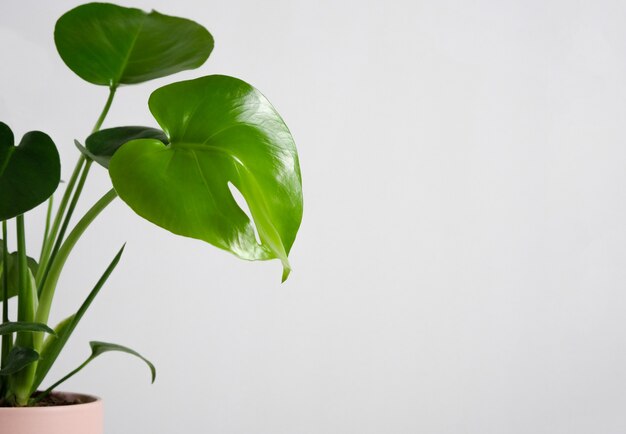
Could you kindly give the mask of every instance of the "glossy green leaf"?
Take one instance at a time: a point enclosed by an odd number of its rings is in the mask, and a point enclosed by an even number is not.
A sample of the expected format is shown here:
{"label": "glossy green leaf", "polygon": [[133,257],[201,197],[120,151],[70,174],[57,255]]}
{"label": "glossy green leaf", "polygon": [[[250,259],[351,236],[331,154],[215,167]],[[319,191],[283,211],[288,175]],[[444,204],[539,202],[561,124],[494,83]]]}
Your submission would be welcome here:
{"label": "glossy green leaf", "polygon": [[104,167],[108,168],[110,159],[113,155],[121,146],[129,141],[138,139],[147,138],[157,139],[165,144],[169,143],[168,139],[164,132],[155,128],[140,126],[126,126],[122,127],[111,128],[98,131],[90,135],[86,141],[86,148],[83,152]]}
{"label": "glossy green leaf", "polygon": [[6,220],[26,212],[40,204],[50,197],[56,189],[60,180],[60,164],[59,155],[55,145],[49,136],[39,131],[32,131],[24,135],[19,145],[14,147],[14,135],[6,124],[0,122],[0,220]]}
{"label": "glossy green leaf", "polygon": [[39,360],[39,354],[31,348],[17,346],[12,349],[7,358],[5,366],[0,371],[0,376],[12,375],[17,373],[29,365]]}
{"label": "glossy green leaf", "polygon": [[115,87],[119,84],[134,84],[199,67],[204,63],[212,51],[214,44],[211,34],[202,26],[190,20],[161,14],[155,11],[148,13],[139,9],[123,7],[106,3],[89,3],[77,7],[67,12],[57,21],[54,36],[57,49],[62,59],[70,69],[86,81],[96,84]]}
{"label": "glossy green leaf", "polygon": [[119,262],[123,253],[125,246],[122,246],[94,287],[90,292],[76,313],[63,320],[55,329],[56,336],[50,336],[44,343],[41,351],[42,359],[38,364],[31,393],[36,390],[44,379],[61,352],[74,330],[109,277]]}
{"label": "glossy green leaf", "polygon": [[57,333],[45,324],[33,322],[22,322],[18,321],[16,322],[8,322],[0,324],[0,335],[4,335],[22,331],[38,332],[42,332],[54,335]]}
{"label": "glossy green leaf", "polygon": [[[114,187],[121,198],[137,213],[148,220],[174,233],[203,240],[245,259],[260,260],[279,258],[283,264],[283,281],[291,270],[287,257],[302,219],[302,191],[297,151],[291,135],[283,120],[269,102],[258,90],[237,78],[215,75],[168,85],[154,91],[149,100],[150,110],[170,139],[168,147],[158,140],[144,139],[131,141],[122,146],[111,159],[109,170]],[[239,191],[245,200],[255,225],[237,203],[230,189],[231,185]],[[260,241],[255,238],[255,227]]]}

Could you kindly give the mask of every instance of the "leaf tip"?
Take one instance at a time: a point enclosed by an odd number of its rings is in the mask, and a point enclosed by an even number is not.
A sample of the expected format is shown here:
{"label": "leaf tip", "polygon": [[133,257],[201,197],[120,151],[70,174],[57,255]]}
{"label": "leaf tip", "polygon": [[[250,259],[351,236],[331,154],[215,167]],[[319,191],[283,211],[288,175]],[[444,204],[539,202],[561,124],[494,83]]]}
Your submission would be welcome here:
{"label": "leaf tip", "polygon": [[114,259],[114,262],[116,266],[119,261],[124,252],[127,242],[124,242],[122,246],[116,255]]}
{"label": "leaf tip", "polygon": [[284,263],[283,266],[283,271],[281,281],[281,283],[284,283],[288,278],[291,272],[291,268],[288,263]]}

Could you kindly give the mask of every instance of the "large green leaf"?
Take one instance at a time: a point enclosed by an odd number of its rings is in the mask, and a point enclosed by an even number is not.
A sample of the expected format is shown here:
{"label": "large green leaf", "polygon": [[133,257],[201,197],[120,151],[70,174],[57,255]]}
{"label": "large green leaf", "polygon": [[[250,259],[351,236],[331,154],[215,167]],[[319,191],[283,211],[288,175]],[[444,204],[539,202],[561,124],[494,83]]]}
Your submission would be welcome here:
{"label": "large green leaf", "polygon": [[180,71],[197,68],[204,63],[212,51],[214,44],[211,34],[202,26],[190,20],[161,14],[155,11],[148,13],[139,9],[123,7],[106,3],[90,3],[74,8],[66,13],[57,21],[54,36],[58,52],[68,67],[86,81],[96,84],[115,87],[119,84],[133,84],[169,75]]}
{"label": "large green leaf", "polygon": [[[158,140],[144,139],[131,141],[122,146],[110,161],[109,172],[117,193],[135,212],[152,222],[174,233],[203,240],[245,259],[256,260],[279,258],[283,264],[283,281],[287,278],[290,268],[287,257],[301,222],[302,208],[301,178],[296,147],[287,126],[268,100],[255,88],[237,78],[215,75],[168,85],[153,92],[149,101],[150,110],[170,139],[168,147]],[[228,185],[235,187],[244,197],[255,225],[237,203]],[[255,226],[260,240],[255,237]]]}
{"label": "large green leaf", "polygon": [[49,136],[39,131],[32,131],[24,135],[19,145],[14,147],[14,135],[7,125],[0,121],[0,220],[6,220],[26,212],[40,204],[50,197],[56,189],[60,180],[60,164],[59,155],[55,145]]}
{"label": "large green leaf", "polygon": [[86,149],[76,142],[77,147],[86,155],[104,167],[108,169],[109,162],[114,153],[124,144],[129,141],[142,138],[150,138],[157,139],[166,144],[169,143],[167,137],[163,131],[155,128],[140,126],[126,126],[100,130],[90,135],[86,140]]}

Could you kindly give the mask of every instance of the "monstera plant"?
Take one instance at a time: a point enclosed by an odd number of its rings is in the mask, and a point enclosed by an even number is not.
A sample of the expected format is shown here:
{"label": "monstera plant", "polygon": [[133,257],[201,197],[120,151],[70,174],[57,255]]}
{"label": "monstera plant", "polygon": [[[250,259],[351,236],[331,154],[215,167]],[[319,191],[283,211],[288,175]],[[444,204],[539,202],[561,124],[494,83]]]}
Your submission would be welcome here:
{"label": "monstera plant", "polygon": [[[203,27],[191,20],[104,3],[90,3],[72,9],[57,21],[53,38],[62,61],[80,78],[108,89],[108,98],[90,136],[76,142],[78,160],[58,202],[52,198],[60,184],[60,157],[52,138],[40,131],[27,132],[17,146],[14,134],[6,124],[0,122],[0,217],[3,235],[0,244],[0,300],[2,304],[2,354],[0,362],[0,406],[38,406],[54,397],[53,390],[105,351],[122,351],[141,358],[149,365],[154,382],[155,367],[140,354],[122,345],[91,341],[91,355],[78,368],[56,382],[47,382],[47,374],[85,313],[121,258],[123,246],[73,314],[54,327],[48,320],[61,273],[74,246],[104,208],[118,197],[141,217],[176,234],[202,240],[246,260],[281,260],[283,282],[291,272],[288,257],[302,218],[301,178],[296,148],[290,131],[269,101],[249,83],[227,75],[212,75],[166,85],[153,91],[148,102],[156,126],[118,126],[100,129],[119,89],[201,66],[215,47],[212,35]],[[108,171],[113,187],[95,202],[74,224],[72,218],[93,163]],[[47,201],[44,235],[39,256],[27,253],[24,214]],[[232,194],[237,189],[249,209],[244,212]],[[9,307],[15,298],[15,309]]]}

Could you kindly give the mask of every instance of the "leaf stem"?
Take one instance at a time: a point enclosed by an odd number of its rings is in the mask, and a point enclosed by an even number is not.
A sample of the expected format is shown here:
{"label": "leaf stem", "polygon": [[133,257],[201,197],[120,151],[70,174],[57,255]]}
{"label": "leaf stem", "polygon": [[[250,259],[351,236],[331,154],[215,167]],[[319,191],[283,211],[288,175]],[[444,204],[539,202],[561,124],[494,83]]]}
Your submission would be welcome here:
{"label": "leaf stem", "polygon": [[[57,283],[64,265],[71,251],[86,229],[107,205],[111,203],[117,196],[115,190],[111,189],[94,204],[81,219],[72,230],[59,249],[50,267],[49,273],[41,292],[36,317],[37,322],[47,323],[53,298]],[[39,349],[42,343],[42,339],[37,339],[35,349]]]}
{"label": "leaf stem", "polygon": [[[27,263],[25,233],[24,214],[16,216],[18,271],[18,312],[17,317],[18,321],[32,322],[35,315],[37,301],[36,297],[35,288],[33,288]],[[36,371],[36,364],[32,363],[10,377],[10,388],[15,397],[17,404],[21,406],[26,405],[30,396],[30,390]],[[15,345],[27,348],[32,348],[33,342],[33,332],[21,331],[16,333]]]}
{"label": "leaf stem", "polygon": [[70,222],[72,215],[82,191],[92,163],[92,160],[87,160],[83,168],[80,178],[76,187],[62,225],[51,253],[47,264],[38,287],[38,293],[40,296],[43,286],[44,286],[52,264],[63,242],[65,234]]}
{"label": "leaf stem", "polygon": [[80,365],[65,376],[53,384],[49,387],[43,392],[39,393],[35,398],[31,398],[30,404],[33,405],[43,399],[47,396],[58,386],[77,373],[83,369],[86,365],[90,363],[94,356],[90,356]]}
{"label": "leaf stem", "polygon": [[[8,245],[7,238],[8,234],[7,225],[7,221],[2,221],[2,233],[3,253],[2,257],[3,265],[3,297],[2,322],[5,323],[9,321],[8,310],[8,272],[9,274],[8,265]],[[4,335],[2,338],[2,357],[0,367],[4,367],[6,362],[7,356],[11,349],[13,339],[12,335]]]}
{"label": "leaf stem", "polygon": [[28,273],[26,250],[24,217],[23,214],[16,217],[17,244],[18,262],[18,308],[17,321],[32,321],[28,313],[30,306],[27,304],[30,298],[27,285]]}
{"label": "leaf stem", "polygon": [[47,265],[50,261],[50,255],[60,228],[61,223],[78,177],[86,160],[87,159],[81,153],[74,169],[65,191],[58,209],[51,229],[46,241],[39,263],[39,267],[37,272],[36,281],[40,286],[44,273],[47,269]]}
{"label": "leaf stem", "polygon": [[113,101],[117,87],[112,85],[109,89],[109,94],[107,100],[103,109],[101,113],[92,130],[92,134],[98,131],[107,115]]}
{"label": "leaf stem", "polygon": [[[82,190],[82,184],[78,188],[78,194],[74,194],[72,202],[74,205],[70,209],[64,220],[64,226],[59,237],[59,228],[67,207],[70,197],[74,192],[74,188],[79,175],[83,169],[83,163],[87,167],[81,178],[83,184],[87,176],[91,162],[81,153],[74,169],[58,210],[49,236],[47,238],[42,249],[42,253],[36,279],[38,286],[38,293],[40,294],[49,270],[50,264],[54,259],[56,252],[53,248],[58,250],[71,215]],[[109,87],[109,94],[102,111],[91,133],[99,130],[111,107],[116,91],[116,86]]]}
{"label": "leaf stem", "polygon": [[48,203],[46,216],[44,234],[41,249],[40,258],[40,262],[43,257],[46,245],[50,230],[51,217],[53,206],[53,201],[54,195],[51,195],[48,200]]}

